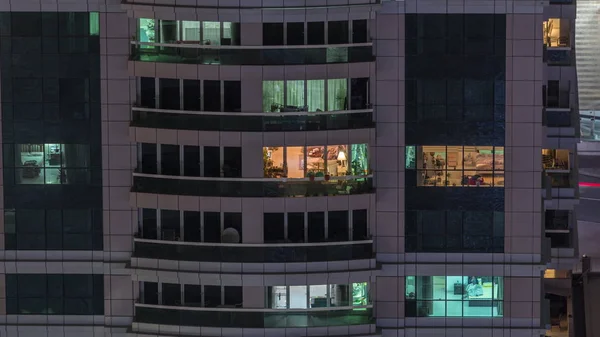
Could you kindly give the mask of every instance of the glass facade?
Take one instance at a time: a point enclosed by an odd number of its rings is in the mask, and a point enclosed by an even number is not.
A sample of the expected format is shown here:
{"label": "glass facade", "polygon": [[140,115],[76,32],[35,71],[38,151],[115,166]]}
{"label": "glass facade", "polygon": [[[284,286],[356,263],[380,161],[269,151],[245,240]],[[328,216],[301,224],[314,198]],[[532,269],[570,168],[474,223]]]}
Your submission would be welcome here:
{"label": "glass facade", "polygon": [[361,283],[344,284],[281,286],[271,286],[266,288],[265,308],[278,309],[282,310],[289,309],[305,309],[331,307],[347,307],[351,306],[358,307],[364,307],[371,304],[369,293],[369,286],[367,282],[359,282]]}
{"label": "glass facade", "polygon": [[418,252],[504,252],[504,219],[495,215],[504,213],[504,172],[506,57],[506,14],[407,14],[405,34],[406,44],[406,113],[405,192],[406,250]]}
{"label": "glass facade", "polygon": [[68,274],[6,274],[6,314],[11,315],[104,315],[104,275]]}
{"label": "glass facade", "polygon": [[[1,85],[4,197],[5,218],[13,218],[11,231],[5,237],[6,247],[43,250],[78,249],[102,249],[102,181],[100,89],[100,46],[98,13],[46,12],[0,12],[0,58]],[[73,214],[86,215],[77,221],[72,218]]]}
{"label": "glass facade", "polygon": [[479,276],[405,276],[405,317],[503,317],[504,284],[503,277]]}

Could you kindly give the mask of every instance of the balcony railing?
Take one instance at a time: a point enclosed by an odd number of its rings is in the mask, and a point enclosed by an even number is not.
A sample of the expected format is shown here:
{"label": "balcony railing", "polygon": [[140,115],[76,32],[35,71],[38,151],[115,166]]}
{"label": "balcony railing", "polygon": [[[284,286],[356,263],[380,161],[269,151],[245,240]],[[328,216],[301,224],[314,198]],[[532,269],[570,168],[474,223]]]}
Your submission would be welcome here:
{"label": "balcony railing", "polygon": [[245,113],[221,112],[202,112],[175,110],[164,110],[133,107],[132,112],[132,119],[131,126],[137,127],[185,130],[218,131],[237,131],[258,132],[281,131],[310,131],[374,128],[373,117],[373,109],[369,109],[327,112]]}
{"label": "balcony railing", "polygon": [[548,210],[550,211],[546,211],[545,218],[545,231],[548,232],[554,232],[554,231],[562,233],[566,231],[567,233],[570,229],[569,222],[569,211],[551,210],[553,211]]}
{"label": "balcony railing", "polygon": [[152,43],[131,41],[131,60],[153,62],[199,64],[230,65],[296,65],[342,63],[371,62],[374,60],[371,42],[366,43],[331,45],[274,46],[233,46],[217,45]]}
{"label": "balcony railing", "polygon": [[544,111],[543,121],[545,126],[552,127],[574,127],[575,123],[574,122],[575,120],[573,115],[571,109],[547,108]]}
{"label": "balcony railing", "polygon": [[353,307],[337,307],[302,309],[290,309],[286,310],[276,309],[219,308],[177,307],[143,304],[136,304],[134,322],[141,323],[164,325],[191,326],[235,328],[285,328],[318,327],[374,324],[372,305]]}
{"label": "balcony railing", "polygon": [[567,66],[572,64],[573,55],[571,47],[550,47],[544,46],[545,54],[545,60],[548,65],[563,66]]}
{"label": "balcony railing", "polygon": [[571,174],[570,172],[564,173],[551,173],[547,172],[547,176],[548,175],[550,179],[550,183],[552,188],[573,188],[574,186],[572,183]]}
{"label": "balcony railing", "polygon": [[328,179],[322,177],[293,179],[283,178],[222,178],[202,177],[170,176],[154,174],[147,174],[134,172],[132,192],[158,194],[194,196],[229,197],[300,197],[348,195],[374,193],[372,175],[358,176],[348,176],[332,177]]}
{"label": "balcony railing", "polygon": [[372,240],[317,243],[259,244],[243,244],[209,243],[169,241],[134,238],[134,257],[153,259],[203,262],[261,263],[323,262],[328,261],[342,261],[349,260],[370,259],[374,257]]}

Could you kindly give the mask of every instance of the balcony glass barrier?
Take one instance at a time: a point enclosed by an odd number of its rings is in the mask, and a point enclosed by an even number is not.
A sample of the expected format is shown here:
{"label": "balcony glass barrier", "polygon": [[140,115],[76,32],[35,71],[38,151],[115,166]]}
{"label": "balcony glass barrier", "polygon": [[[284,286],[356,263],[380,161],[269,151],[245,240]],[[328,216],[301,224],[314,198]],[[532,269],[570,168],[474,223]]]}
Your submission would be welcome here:
{"label": "balcony glass barrier", "polygon": [[135,42],[131,42],[131,60],[138,61],[172,63],[231,65],[294,65],[317,64],[344,63],[369,62],[375,61],[372,50],[372,43],[366,43],[343,45],[319,46],[234,46],[225,46],[190,44],[170,44]]}
{"label": "balcony glass barrier", "polygon": [[570,109],[558,109],[546,108],[544,114],[544,125],[551,127],[573,127],[573,118],[572,113]]}
{"label": "balcony glass barrier", "polygon": [[571,182],[571,177],[570,173],[547,173],[550,179],[550,183],[552,188],[573,188],[573,184]]}
{"label": "balcony glass barrier", "polygon": [[545,47],[546,61],[548,65],[552,65],[563,66],[572,64],[571,47],[555,47],[557,48],[549,47]]}
{"label": "balcony glass barrier", "polygon": [[174,110],[160,110],[140,108],[133,108],[131,126],[137,127],[185,130],[220,131],[241,131],[258,132],[281,131],[309,131],[374,128],[372,109],[358,110],[330,113],[323,112],[313,113],[306,112],[300,113],[266,113],[254,114],[238,113],[190,112]]}
{"label": "balcony glass barrier", "polygon": [[140,193],[199,196],[226,197],[295,197],[328,196],[374,193],[372,176],[349,176],[333,177],[329,180],[322,178],[301,179],[249,178],[216,178],[169,176],[149,174],[134,173],[132,191]]}
{"label": "balcony glass barrier", "polygon": [[276,309],[248,309],[226,308],[219,309],[175,307],[171,308],[157,305],[136,304],[134,322],[141,323],[168,325],[237,328],[273,328],[318,327],[374,324],[372,306],[331,308],[323,309],[295,309],[283,311]]}
{"label": "balcony glass barrier", "polygon": [[151,240],[135,238],[134,243],[134,256],[141,258],[204,262],[266,263],[314,262],[327,261],[337,261],[363,259],[373,259],[373,240],[349,242],[337,242],[306,244],[284,244],[280,245],[270,244],[222,244]]}

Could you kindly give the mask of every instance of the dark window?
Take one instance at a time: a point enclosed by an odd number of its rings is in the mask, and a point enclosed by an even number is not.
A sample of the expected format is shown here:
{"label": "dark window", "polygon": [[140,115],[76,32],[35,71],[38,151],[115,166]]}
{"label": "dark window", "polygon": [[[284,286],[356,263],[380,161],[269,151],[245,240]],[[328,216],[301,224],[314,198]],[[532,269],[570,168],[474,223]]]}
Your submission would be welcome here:
{"label": "dark window", "polygon": [[200,176],[201,172],[200,171],[200,147],[198,146],[184,145],[184,176]]}
{"label": "dark window", "polygon": [[181,285],[177,284],[163,283],[162,286],[162,304],[165,305],[177,306],[181,304]]}
{"label": "dark window", "polygon": [[148,108],[155,108],[156,100],[156,85],[155,78],[141,77],[140,80],[140,106]]}
{"label": "dark window", "polygon": [[307,45],[325,45],[325,22],[307,22]]}
{"label": "dark window", "polygon": [[141,173],[157,174],[157,145],[153,143],[141,143]]}
{"label": "dark window", "polygon": [[208,242],[217,243],[221,241],[221,224],[220,213],[216,212],[204,212],[203,216],[204,220],[203,226],[204,234],[204,242]]}
{"label": "dark window", "polygon": [[285,241],[284,222],[285,213],[264,213],[263,218],[263,227],[264,243],[274,243],[281,242]]}
{"label": "dark window", "polygon": [[201,233],[200,229],[201,223],[201,213],[194,211],[184,211],[184,241],[193,242],[201,242]]}
{"label": "dark window", "polygon": [[224,81],[224,111],[229,112],[241,112],[241,81]]}
{"label": "dark window", "polygon": [[352,23],[352,42],[355,43],[364,43],[368,42],[368,21],[366,20],[353,20]]}
{"label": "dark window", "polygon": [[214,286],[206,285],[208,286],[204,286],[204,307],[217,307],[221,305],[222,305],[221,290],[221,286]]}
{"label": "dark window", "polygon": [[221,111],[221,81],[214,81],[208,80],[204,82],[204,91],[203,95],[204,99],[204,111],[217,112]]}
{"label": "dark window", "polygon": [[222,239],[221,237],[222,242],[229,243],[242,243],[242,213],[231,213],[227,212],[223,214],[224,230],[229,228],[234,229],[237,233],[237,235],[233,232],[228,231],[223,234]]}
{"label": "dark window", "polygon": [[165,79],[161,78],[159,81],[159,88],[160,92],[159,94],[160,108],[165,109],[180,110],[180,98],[179,79]]}
{"label": "dark window", "polygon": [[301,243],[305,242],[305,214],[298,212],[287,213],[288,221],[288,238],[291,242],[296,243]]}
{"label": "dark window", "polygon": [[179,151],[180,149],[179,145],[171,145],[161,144],[161,174],[165,175],[180,176],[180,155]]}
{"label": "dark window", "polygon": [[183,80],[183,109],[191,111],[201,111],[201,97],[200,80]]}
{"label": "dark window", "polygon": [[161,210],[161,239],[166,240],[177,241],[180,236],[180,212],[175,210]]}
{"label": "dark window", "polygon": [[328,214],[328,241],[349,241],[349,226],[348,211],[329,211]]}
{"label": "dark window", "polygon": [[356,241],[360,240],[364,240],[369,237],[368,228],[368,213],[366,209],[361,210],[352,210],[352,239]]}
{"label": "dark window", "polygon": [[143,303],[146,304],[159,304],[159,298],[158,283],[154,282],[143,282]]}
{"label": "dark window", "polygon": [[349,26],[348,28],[349,22],[347,21],[329,21],[328,24],[328,44],[347,44],[349,37]]}
{"label": "dark window", "polygon": [[369,78],[352,78],[351,81],[351,109],[367,109],[369,106]]}
{"label": "dark window", "polygon": [[284,28],[283,23],[263,23],[263,45],[284,45]]}
{"label": "dark window", "polygon": [[41,13],[29,12],[10,12],[11,20],[11,32],[12,36],[42,36],[42,26]]}
{"label": "dark window", "polygon": [[288,22],[287,25],[287,38],[286,45],[304,45],[304,22]]}
{"label": "dark window", "polygon": [[104,315],[104,294],[103,275],[55,274],[6,274],[7,314],[62,315]]}
{"label": "dark window", "polygon": [[243,298],[243,291],[241,286],[225,286],[224,289],[224,305],[228,305],[233,306],[240,307],[242,306]]}
{"label": "dark window", "polygon": [[325,241],[325,212],[308,212],[308,242],[321,242]]}
{"label": "dark window", "polygon": [[224,177],[241,177],[242,171],[242,158],[241,147],[224,147],[224,154],[223,171]]}
{"label": "dark window", "polygon": [[220,147],[204,146],[204,177],[221,177],[220,152]]}
{"label": "dark window", "polygon": [[202,306],[202,286],[198,285],[191,285],[187,284],[185,285],[184,286],[184,304],[187,306],[199,307]]}
{"label": "dark window", "polygon": [[141,227],[143,238],[150,239],[157,239],[157,209],[148,209],[144,208],[142,211],[142,229]]}

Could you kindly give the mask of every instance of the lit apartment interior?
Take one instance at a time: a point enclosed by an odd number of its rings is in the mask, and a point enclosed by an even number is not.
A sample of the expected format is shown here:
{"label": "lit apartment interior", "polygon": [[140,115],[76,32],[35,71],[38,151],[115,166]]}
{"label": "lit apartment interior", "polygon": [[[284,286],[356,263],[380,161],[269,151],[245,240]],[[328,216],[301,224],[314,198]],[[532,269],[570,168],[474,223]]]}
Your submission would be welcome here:
{"label": "lit apartment interior", "polygon": [[543,22],[544,44],[548,47],[570,47],[570,23],[569,19],[563,18],[551,18]]}

